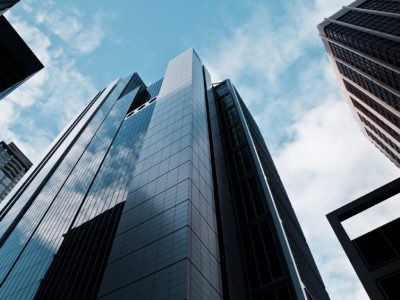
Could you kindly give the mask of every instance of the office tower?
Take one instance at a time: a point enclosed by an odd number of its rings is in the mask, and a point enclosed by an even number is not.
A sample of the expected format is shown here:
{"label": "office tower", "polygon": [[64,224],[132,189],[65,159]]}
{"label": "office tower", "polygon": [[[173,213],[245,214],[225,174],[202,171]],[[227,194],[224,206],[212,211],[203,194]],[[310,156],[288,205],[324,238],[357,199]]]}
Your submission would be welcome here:
{"label": "office tower", "polygon": [[318,28],[330,60],[333,65],[341,86],[346,95],[354,115],[367,138],[398,167],[400,167],[400,1],[374,0],[359,0],[344,8],[320,24]]}
{"label": "office tower", "polygon": [[228,79],[214,85],[196,53],[191,48],[170,61],[163,78],[147,87],[137,74],[114,82],[97,94],[82,112],[61,134],[42,161],[26,177],[26,181],[3,201],[0,212],[0,299],[30,298],[43,299],[77,298],[128,299],[329,299],[301,229],[258,128],[242,100]]}
{"label": "office tower", "polygon": [[365,289],[371,299],[382,300],[395,300],[400,299],[400,245],[399,241],[400,223],[400,217],[351,240],[344,228],[342,222],[361,213],[374,206],[395,197],[399,198],[400,194],[400,178],[399,178],[328,214],[327,217],[341,244]]}
{"label": "office tower", "polygon": [[13,143],[6,144],[4,141],[0,141],[0,203],[5,197],[22,177],[29,169],[33,165],[30,161],[18,147]]}
{"label": "office tower", "polygon": [[7,95],[28,79],[34,74],[43,68],[42,64],[2,14],[19,1],[0,0],[0,82],[0,101]]}

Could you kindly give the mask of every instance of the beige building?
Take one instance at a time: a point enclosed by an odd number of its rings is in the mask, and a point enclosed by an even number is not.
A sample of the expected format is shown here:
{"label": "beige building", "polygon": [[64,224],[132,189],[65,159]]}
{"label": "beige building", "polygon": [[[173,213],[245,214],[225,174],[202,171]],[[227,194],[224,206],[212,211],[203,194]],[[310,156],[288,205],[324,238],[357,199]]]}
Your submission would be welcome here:
{"label": "beige building", "polygon": [[364,0],[358,0],[349,5],[344,7],[330,18],[326,18],[318,27],[322,39],[341,86],[346,95],[354,115],[368,139],[397,166],[400,167],[400,1]]}

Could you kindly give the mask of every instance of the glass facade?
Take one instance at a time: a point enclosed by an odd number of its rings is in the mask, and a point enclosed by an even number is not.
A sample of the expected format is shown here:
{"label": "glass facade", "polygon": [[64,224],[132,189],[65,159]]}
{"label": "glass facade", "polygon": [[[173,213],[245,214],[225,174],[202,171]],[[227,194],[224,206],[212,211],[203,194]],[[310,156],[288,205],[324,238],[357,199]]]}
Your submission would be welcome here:
{"label": "glass facade", "polygon": [[[396,166],[400,167],[400,143],[397,137],[400,133],[400,39],[400,1],[389,1],[365,0],[357,1],[341,10],[333,16],[322,23],[318,27],[327,52],[332,62],[343,89],[348,97],[348,101],[364,133]],[[370,118],[367,123],[365,117]]]}
{"label": "glass facade", "polygon": [[[240,292],[252,299],[298,299],[304,296],[311,299],[329,299],[318,271],[301,229],[260,131],[240,96],[228,80],[214,86],[214,110],[217,117],[214,122],[219,124],[219,130],[215,133],[221,137],[222,145],[213,148],[216,157],[225,155],[228,164],[216,163],[216,170],[225,168],[226,181],[222,187],[222,180],[217,180],[219,189],[230,190],[230,198],[228,203],[223,195],[219,196],[220,202],[222,230],[224,237],[224,244],[230,247],[224,247],[226,259],[230,261],[236,260],[236,266],[226,263],[228,281],[226,285],[232,299]],[[237,274],[240,267],[243,271],[247,284],[238,284],[242,279]],[[239,241],[241,253],[232,250],[233,245]],[[238,228],[227,237],[224,233],[230,228]]]}
{"label": "glass facade", "polygon": [[397,1],[393,1],[387,0],[383,1],[379,0],[368,0],[361,4],[359,7],[365,9],[380,11],[398,13],[400,13],[400,9],[398,5]]}
{"label": "glass facade", "polygon": [[[0,206],[0,299],[58,299],[62,298],[91,299],[305,299],[311,296],[329,300],[301,230],[261,136],[248,111],[246,119],[238,118],[238,110],[246,109],[243,102],[232,109],[221,94],[224,85],[213,86],[207,71],[194,50],[190,49],[170,61],[163,78],[147,87],[136,73],[113,83],[93,98],[88,105],[64,131],[41,162],[31,170]],[[267,183],[260,175],[251,145],[245,137],[249,122],[260,156],[267,155],[268,167],[264,172],[275,179]],[[277,196],[265,193],[265,185],[276,185],[287,211],[271,212],[271,205]],[[291,225],[296,229],[290,235],[296,242],[289,243],[285,237]],[[276,222],[279,217],[289,224],[285,229]],[[308,279],[304,276],[309,270],[312,274]],[[304,254],[293,255],[298,250]]]}

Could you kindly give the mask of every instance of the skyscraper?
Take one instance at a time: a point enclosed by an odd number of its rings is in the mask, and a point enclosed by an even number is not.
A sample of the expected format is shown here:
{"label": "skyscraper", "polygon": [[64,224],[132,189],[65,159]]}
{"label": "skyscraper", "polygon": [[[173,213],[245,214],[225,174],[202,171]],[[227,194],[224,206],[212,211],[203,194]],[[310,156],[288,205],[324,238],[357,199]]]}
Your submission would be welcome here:
{"label": "skyscraper", "polygon": [[143,299],[329,299],[306,241],[260,132],[244,103],[229,80],[213,84],[207,71],[191,48],[170,61],[164,77],[147,87],[136,73],[122,80],[117,80],[98,93],[70,125],[62,132],[45,157],[29,174],[24,182],[0,205],[0,299],[58,299],[62,298]]}
{"label": "skyscraper", "polygon": [[3,98],[28,79],[34,74],[43,68],[42,64],[3,15],[6,11],[18,2],[20,0],[0,0],[0,82],[0,100]]}
{"label": "skyscraper", "polygon": [[4,141],[0,141],[0,203],[16,184],[29,169],[33,165],[30,161],[18,147],[13,143],[6,144]]}
{"label": "skyscraper", "polygon": [[341,86],[346,95],[354,115],[368,139],[397,166],[400,167],[400,1],[376,0],[359,0],[345,7],[319,25],[319,31],[329,57],[333,65]]}
{"label": "skyscraper", "polygon": [[18,0],[0,0],[0,15],[2,15],[10,8],[14,5],[20,1]]}

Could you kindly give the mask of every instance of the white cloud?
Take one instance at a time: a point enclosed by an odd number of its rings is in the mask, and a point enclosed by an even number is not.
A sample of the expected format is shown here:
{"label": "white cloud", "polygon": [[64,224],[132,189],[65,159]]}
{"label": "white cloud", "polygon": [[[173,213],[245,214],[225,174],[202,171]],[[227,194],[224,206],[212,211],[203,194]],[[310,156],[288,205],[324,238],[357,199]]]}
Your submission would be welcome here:
{"label": "white cloud", "polygon": [[302,225],[320,269],[332,299],[357,299],[355,294],[363,295],[360,299],[365,299],[365,295],[327,220],[324,216],[331,211],[396,178],[398,171],[362,134],[351,114],[347,104],[343,99],[331,99],[312,109],[295,122],[290,129],[295,137],[282,148],[275,161],[292,203]]}
{"label": "white cloud", "polygon": [[354,199],[384,184],[398,176],[398,169],[365,138],[353,117],[346,101],[342,94],[326,55],[316,27],[325,17],[329,17],[349,1],[343,0],[330,1],[318,0],[312,1],[299,1],[284,2],[285,13],[279,16],[273,13],[270,6],[255,6],[253,15],[242,24],[232,30],[224,37],[219,37],[216,47],[218,51],[207,52],[205,57],[213,78],[231,78],[240,93],[254,115],[272,152],[276,164],[317,263],[331,299],[352,300],[368,299],[366,294],[324,215]]}
{"label": "white cloud", "polygon": [[47,84],[50,91],[46,100],[45,106],[43,106],[43,113],[50,118],[55,119],[59,129],[62,129],[75,115],[89,100],[97,90],[91,78],[82,74],[75,65],[73,60],[63,58],[56,61],[62,63],[58,66],[53,65],[49,67],[49,71],[54,74],[54,80],[50,80]]}
{"label": "white cloud", "polygon": [[96,89],[92,80],[80,72],[76,66],[74,58],[65,54],[62,49],[52,43],[53,36],[44,32],[41,27],[15,16],[7,11],[7,18],[43,64],[46,67],[34,75],[4,99],[0,101],[0,131],[4,140],[8,142],[13,141],[23,150],[32,161],[36,161],[42,156],[44,151],[58,133],[95,93]]}
{"label": "white cloud", "polygon": [[106,16],[103,12],[98,12],[88,19],[83,12],[74,7],[66,7],[62,10],[49,8],[48,6],[43,6],[36,15],[36,22],[39,24],[43,24],[54,34],[66,42],[66,46],[69,47],[81,54],[87,54],[93,51],[99,47],[105,37],[105,22]]}
{"label": "white cloud", "polygon": [[255,80],[261,80],[273,83],[276,81],[280,73],[294,60],[300,56],[303,49],[297,47],[298,43],[296,28],[289,26],[276,26],[266,6],[259,5],[255,9],[254,15],[245,23],[235,29],[227,39],[224,39],[216,45],[217,51],[209,55],[209,59],[210,65],[217,65],[219,73],[225,77],[230,77],[234,79],[240,79],[255,73],[261,75]]}
{"label": "white cloud", "polygon": [[[326,213],[396,177],[397,169],[363,137],[344,99],[341,95],[327,59],[316,53],[323,48],[316,29],[316,24],[348,2],[348,0],[316,0],[312,1],[286,1],[286,13],[278,17],[273,15],[267,6],[257,6],[252,17],[236,28],[226,37],[220,39],[206,60],[214,79],[230,77],[255,115],[266,138],[276,154],[275,161],[306,235],[332,299],[365,299],[366,295],[326,220]],[[26,0],[23,8],[36,16],[36,24],[10,16],[13,24],[45,65],[45,69],[25,83],[0,103],[0,131],[6,140],[14,141],[31,157],[36,160],[55,135],[54,129],[37,130],[48,126],[37,126],[36,122],[42,118],[56,125],[55,132],[62,128],[96,90],[92,80],[80,72],[72,58],[66,54],[68,47],[72,47],[76,54],[86,54],[95,50],[105,38],[104,15],[85,16],[81,11],[71,8],[64,11],[42,5],[39,12],[33,2]],[[65,48],[53,45],[55,36],[65,42]],[[14,126],[22,124],[25,131],[22,135]],[[279,136],[283,133],[291,139],[281,142]],[[283,78],[293,80],[287,85]],[[300,68],[295,66],[305,62]]]}
{"label": "white cloud", "polygon": [[351,239],[354,239],[368,232],[386,224],[398,218],[400,209],[400,194],[398,194],[381,203],[368,209],[357,215],[342,222],[344,228]]}
{"label": "white cloud", "polygon": [[[251,87],[246,90],[254,90],[254,86],[260,91],[279,91],[280,76],[285,72],[290,72],[294,64],[309,53],[311,46],[322,47],[316,27],[324,18],[329,16],[346,4],[347,0],[336,0],[330,1],[318,0],[311,4],[309,0],[296,0],[281,4],[286,10],[285,15],[277,15],[272,12],[271,5],[258,5],[253,8],[253,13],[250,18],[230,32],[226,37],[219,37],[215,47],[209,48],[211,51],[204,51],[207,65],[213,66],[213,73],[218,78],[231,78],[238,84],[249,86],[248,81],[251,81]],[[246,95],[247,103],[259,102],[264,100],[253,94]]]}

